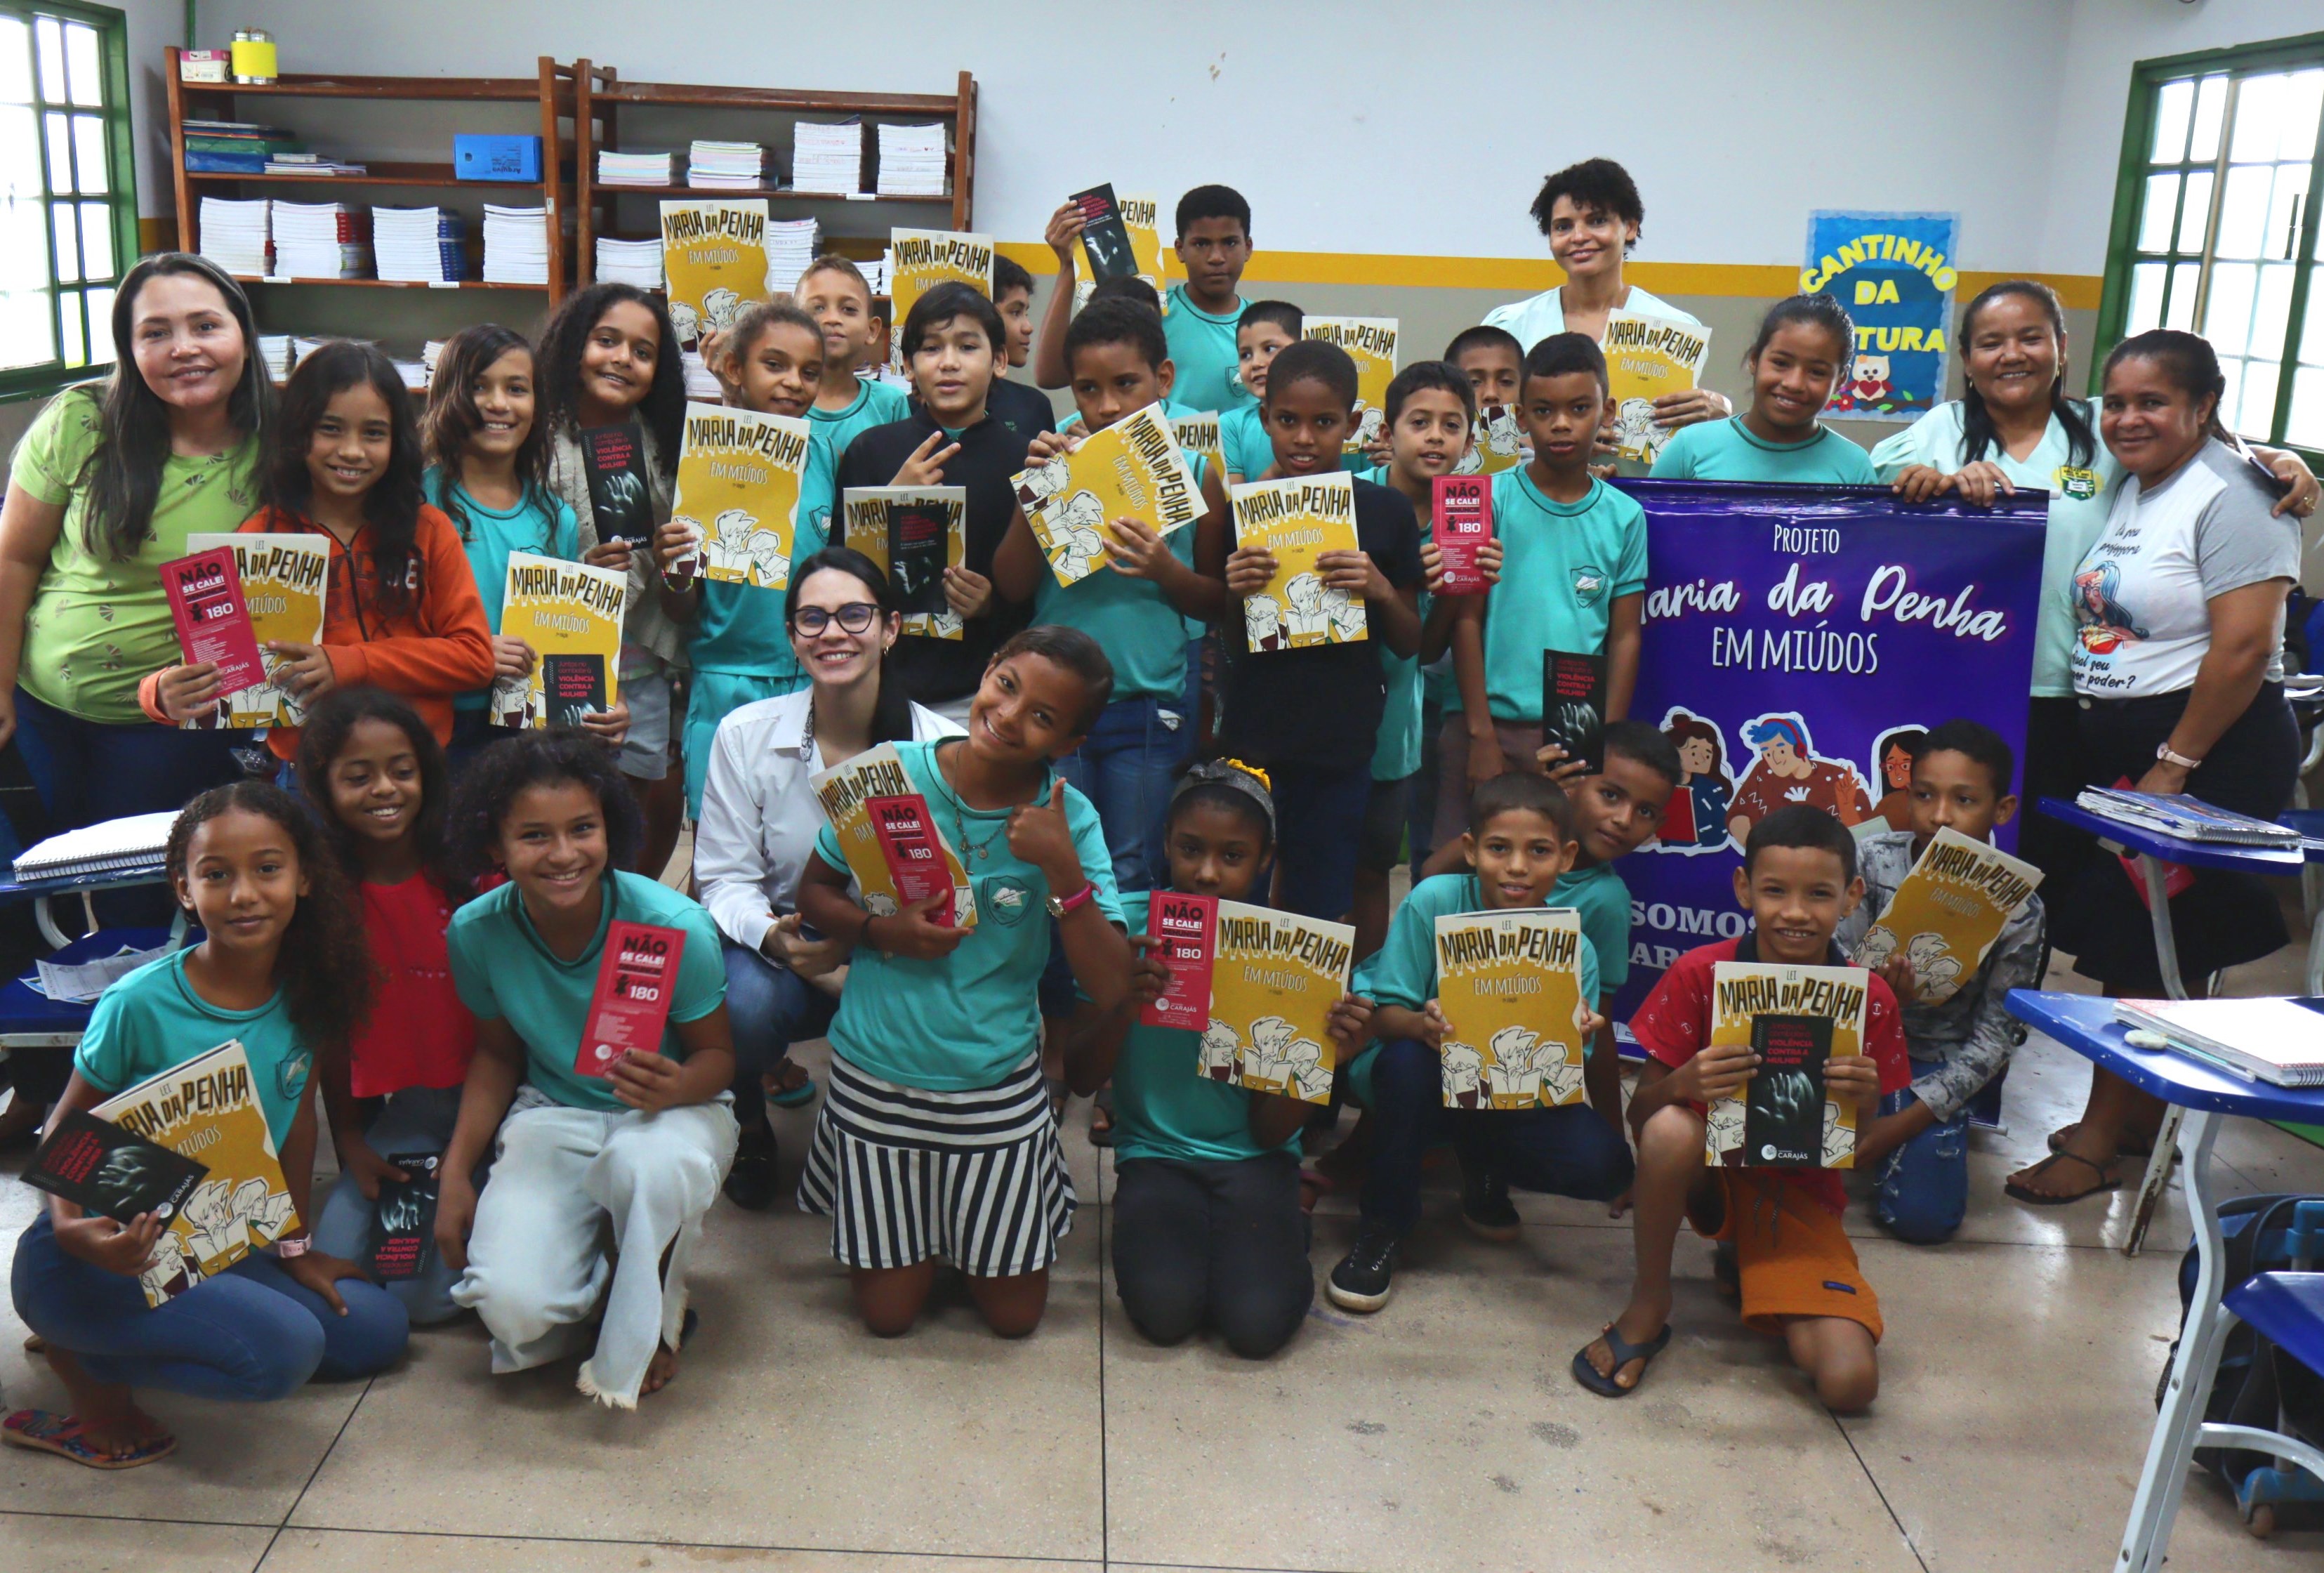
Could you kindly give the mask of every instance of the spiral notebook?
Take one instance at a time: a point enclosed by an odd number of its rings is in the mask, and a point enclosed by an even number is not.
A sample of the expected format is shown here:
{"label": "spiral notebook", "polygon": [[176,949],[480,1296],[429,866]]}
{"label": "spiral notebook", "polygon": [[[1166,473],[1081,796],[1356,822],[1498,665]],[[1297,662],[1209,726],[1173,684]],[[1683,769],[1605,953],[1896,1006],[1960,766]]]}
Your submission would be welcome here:
{"label": "spiral notebook", "polygon": [[180,814],[175,810],[122,818],[64,832],[38,843],[14,860],[14,875],[19,883],[78,878],[155,867],[162,863],[171,827]]}

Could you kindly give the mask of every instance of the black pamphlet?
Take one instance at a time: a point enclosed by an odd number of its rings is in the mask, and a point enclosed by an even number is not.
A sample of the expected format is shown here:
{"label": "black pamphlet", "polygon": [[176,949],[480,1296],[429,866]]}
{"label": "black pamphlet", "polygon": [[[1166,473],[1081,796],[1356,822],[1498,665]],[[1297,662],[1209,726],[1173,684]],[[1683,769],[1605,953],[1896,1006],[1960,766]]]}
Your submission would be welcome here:
{"label": "black pamphlet", "polygon": [[622,538],[641,548],[650,545],[654,528],[650,494],[646,480],[641,427],[633,421],[616,426],[584,430],[580,434],[596,532],[601,542]]}
{"label": "black pamphlet", "polygon": [[1602,653],[1585,654],[1550,650],[1545,651],[1542,707],[1544,744],[1563,746],[1569,760],[1583,760],[1591,775],[1604,770],[1604,730],[1606,702],[1606,661]]}
{"label": "black pamphlet", "polygon": [[1764,1013],[1752,1019],[1752,1049],[1761,1060],[1745,1088],[1746,1106],[1742,1162],[1752,1167],[1822,1168],[1826,1066],[1831,1055],[1834,1022],[1827,1016]]}
{"label": "black pamphlet", "polygon": [[381,1181],[376,1202],[377,1238],[367,1265],[375,1278],[383,1282],[414,1278],[421,1272],[432,1245],[432,1225],[437,1204],[440,1156],[435,1153],[386,1154],[386,1161],[412,1177],[406,1182]]}
{"label": "black pamphlet", "polygon": [[542,654],[543,700],[547,724],[550,728],[579,728],[585,717],[607,708],[607,677],[605,659],[601,653],[560,652]]}
{"label": "black pamphlet", "polygon": [[1078,208],[1085,221],[1080,237],[1090,264],[1093,283],[1111,278],[1132,276],[1138,273],[1136,258],[1113,188],[1109,183],[1073,195],[1068,200]]}
{"label": "black pamphlet", "polygon": [[64,1115],[21,1175],[26,1184],[63,1198],[88,1211],[125,1224],[150,1211],[164,1223],[175,1217],[208,1170],[205,1165],[84,1111]]}
{"label": "black pamphlet", "polygon": [[947,563],[951,523],[945,512],[921,503],[897,501],[888,504],[890,572],[899,611],[905,615],[943,615],[951,609],[944,590],[943,574]]}

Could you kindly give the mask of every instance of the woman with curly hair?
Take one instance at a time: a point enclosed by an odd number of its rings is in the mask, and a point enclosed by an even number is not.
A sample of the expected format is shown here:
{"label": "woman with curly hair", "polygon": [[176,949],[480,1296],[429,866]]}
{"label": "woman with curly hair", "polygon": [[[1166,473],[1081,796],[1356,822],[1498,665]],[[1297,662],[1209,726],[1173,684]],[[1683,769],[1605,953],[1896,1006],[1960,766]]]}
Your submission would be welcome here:
{"label": "woman with curly hair", "polygon": [[309,1248],[308,1235],[317,1133],[312,1069],[319,1055],[338,1052],[365,1021],[373,997],[372,965],[351,897],[313,819],[284,791],[245,782],[202,793],[177,819],[165,858],[175,897],[207,937],[116,981],[97,1004],[56,1116],[89,1109],[115,1093],[234,1040],[243,1045],[297,1217],[279,1242],[150,1309],[138,1281],[167,1223],[151,1212],[120,1223],[56,1198],[20,1239],[13,1267],[13,1301],[70,1397],[69,1413],[21,1411],[0,1421],[0,1440],[105,1469],[145,1464],[173,1451],[176,1439],[134,1400],[143,1386],[216,1399],[262,1402],[287,1396],[310,1379],[364,1379],[400,1357],[409,1334],[404,1309],[351,1263]]}

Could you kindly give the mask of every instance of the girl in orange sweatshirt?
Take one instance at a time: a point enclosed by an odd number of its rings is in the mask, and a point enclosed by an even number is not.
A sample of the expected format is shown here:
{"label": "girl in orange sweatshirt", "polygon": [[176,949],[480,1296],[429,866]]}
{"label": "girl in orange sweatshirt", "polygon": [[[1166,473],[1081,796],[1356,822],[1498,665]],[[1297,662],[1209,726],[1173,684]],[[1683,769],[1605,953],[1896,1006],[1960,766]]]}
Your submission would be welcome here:
{"label": "girl in orange sweatshirt", "polygon": [[[392,362],[374,347],[337,340],[300,359],[289,382],[266,442],[263,510],[240,526],[240,532],[320,534],[329,541],[330,560],[321,643],[268,642],[269,677],[303,708],[337,688],[369,685],[399,694],[420,712],[440,744],[451,736],[454,696],[487,684],[495,668],[489,625],[457,532],[444,514],[423,500],[422,458],[410,399]],[[140,705],[157,721],[178,725],[212,715],[219,701],[217,672],[210,663],[176,665],[148,675],[139,688]],[[276,726],[267,738],[272,754],[287,763],[298,754],[299,728]]]}

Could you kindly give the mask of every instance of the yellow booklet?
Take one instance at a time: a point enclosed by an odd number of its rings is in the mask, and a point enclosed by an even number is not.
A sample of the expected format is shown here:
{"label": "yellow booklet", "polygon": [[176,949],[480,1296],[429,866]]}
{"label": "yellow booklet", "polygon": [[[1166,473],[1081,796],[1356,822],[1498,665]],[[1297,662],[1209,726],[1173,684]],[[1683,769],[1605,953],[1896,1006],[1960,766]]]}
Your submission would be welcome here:
{"label": "yellow booklet", "polygon": [[1159,203],[1155,197],[1116,194],[1117,206],[1135,258],[1137,274],[1153,284],[1157,291],[1166,291],[1170,285],[1166,272],[1167,255],[1159,227]]}
{"label": "yellow booklet", "polygon": [[764,198],[663,200],[659,205],[664,268],[669,312],[682,347],[694,348],[706,334],[726,329],[744,306],[766,297],[769,265],[766,241],[769,205]]}
{"label": "yellow booklet", "polygon": [[938,283],[955,281],[972,284],[990,297],[992,292],[994,243],[990,234],[896,228],[890,230],[890,321],[892,333],[890,365],[899,371],[905,369],[901,349],[903,323],[918,298]]}
{"label": "yellow booklet", "polygon": [[298,1226],[298,1218],[245,1051],[239,1040],[231,1040],[97,1104],[91,1114],[206,1165],[209,1171],[161,1235],[139,1282],[149,1306],[157,1308],[202,1280],[217,1274]]}
{"label": "yellow booklet", "polygon": [[1169,418],[1172,430],[1181,448],[1189,453],[1200,456],[1206,461],[1211,475],[1217,477],[1223,486],[1227,473],[1220,430],[1220,415],[1214,412],[1199,412]]}
{"label": "yellow booklet", "polygon": [[1517,405],[1495,403],[1480,406],[1472,422],[1471,448],[1455,467],[1455,473],[1492,475],[1520,466],[1528,460],[1528,446]]}
{"label": "yellow booklet", "polygon": [[1398,319],[1386,318],[1311,316],[1304,318],[1303,338],[1335,343],[1355,360],[1359,380],[1356,426],[1343,445],[1343,451],[1359,452],[1379,435],[1384,427],[1387,388],[1397,372]]}
{"label": "yellow booklet", "polygon": [[[894,916],[901,907],[896,878],[865,801],[881,797],[913,797],[927,803],[902,765],[893,743],[882,743],[810,778],[810,785],[837,837],[866,910],[876,916]],[[912,833],[931,838],[954,889],[953,926],[965,930],[976,927],[977,911],[972,886],[963,864],[931,810],[918,815]]]}
{"label": "yellow booklet", "polygon": [[1869,974],[1862,967],[1726,962],[1715,963],[1710,1046],[1742,1045],[1763,1054],[1763,1063],[1736,1093],[1712,1102],[1708,1113],[1706,1161],[1714,1165],[1845,1169],[1854,1167],[1856,1106],[1825,1095],[1824,1060],[1863,1053]]}
{"label": "yellow booklet", "polygon": [[525,679],[495,679],[490,696],[490,725],[518,730],[577,726],[582,713],[609,709],[618,698],[618,657],[627,588],[626,575],[612,569],[525,552],[509,553],[501,634],[531,643],[538,658]]}
{"label": "yellow booklet", "polygon": [[1203,513],[1202,495],[1167,418],[1158,402],[1130,413],[1102,430],[1086,435],[1075,448],[1011,477],[1019,504],[1057,580],[1067,587],[1111,564],[1106,551],[1115,517],[1134,517],[1165,536],[1194,522]]}
{"label": "yellow booklet", "polygon": [[270,680],[228,696],[213,714],[183,723],[185,729],[248,729],[303,725],[306,708],[271,679],[281,658],[263,648],[269,641],[319,643],[324,625],[331,541],[322,534],[191,532],[187,536],[187,554],[224,547],[234,551],[253,632]]}
{"label": "yellow booklet", "polygon": [[1914,1003],[1934,1005],[1949,1000],[1973,977],[2008,921],[2033,894],[2043,877],[2039,868],[1948,828],[1940,828],[1876,923],[1867,931],[1855,954],[1858,964],[1877,970],[1901,948],[1914,965]]}
{"label": "yellow booklet", "polygon": [[1229,488],[1237,547],[1268,551],[1274,557],[1277,569],[1264,588],[1243,601],[1247,648],[1253,653],[1368,639],[1364,600],[1324,585],[1315,560],[1327,552],[1359,550],[1352,478],[1345,470],[1330,474],[1250,483]]}
{"label": "yellow booklet", "polygon": [[[940,578],[945,568],[963,566],[965,553],[965,488],[958,486],[845,488],[841,500],[841,543],[865,555],[890,575],[898,597],[905,606],[901,633],[954,641],[964,639],[964,624],[943,596]],[[918,525],[930,520],[940,522],[941,553],[927,549]],[[899,566],[896,546],[899,533],[907,533]]]}
{"label": "yellow booklet", "polygon": [[1650,464],[1668,440],[1671,431],[1654,421],[1653,401],[1662,395],[1695,389],[1708,357],[1711,332],[1708,328],[1665,318],[1615,311],[1609,314],[1601,345],[1608,365],[1609,398],[1615,408],[1618,449],[1622,458]]}
{"label": "yellow booklet", "polygon": [[687,403],[672,502],[672,521],[689,526],[699,547],[699,569],[706,578],[779,590],[788,588],[811,430],[806,420],[718,405]]}
{"label": "yellow booklet", "polygon": [[1444,1106],[1504,1109],[1560,1106],[1582,1100],[1587,1042],[1582,1029],[1591,1013],[1581,997],[1580,915],[1570,908],[1444,914],[1434,920],[1439,1006],[1453,1031],[1441,1049]]}
{"label": "yellow booklet", "polygon": [[1222,900],[1218,911],[1210,1017],[1199,1053],[1203,1074],[1211,1075],[1231,1050],[1235,1079],[1247,1088],[1292,1096],[1311,1103],[1328,1103],[1336,1063],[1336,1043],[1328,1032],[1329,1013],[1349,991],[1354,938],[1352,926],[1315,921],[1266,908]]}

